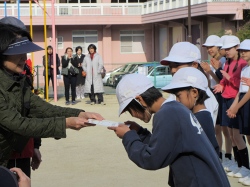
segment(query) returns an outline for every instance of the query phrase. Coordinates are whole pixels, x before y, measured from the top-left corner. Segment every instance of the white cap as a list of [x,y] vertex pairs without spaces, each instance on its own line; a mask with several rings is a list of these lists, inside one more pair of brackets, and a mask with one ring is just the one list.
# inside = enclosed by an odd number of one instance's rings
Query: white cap
[[241,42],[239,47],[238,50],[250,50],[250,39],[245,39],[245,40]]
[[230,36],[228,35],[223,35],[222,37],[221,35],[220,42],[220,47],[222,47],[225,39],[226,39],[227,36]]
[[224,39],[222,49],[227,49],[235,46],[240,44],[240,41],[238,37],[231,35],[229,35]]
[[119,117],[123,111],[132,100],[136,98],[135,97],[143,93],[150,88],[154,86],[151,80],[144,75],[140,74],[138,74],[132,73],[134,74],[129,74],[124,76],[118,84],[116,88],[116,95],[118,100],[119,106]]
[[201,59],[201,55],[200,51],[196,45],[192,44],[189,42],[179,42],[175,44],[174,44],[171,49],[168,56],[165,58],[161,60],[161,64],[164,65],[169,65],[169,62],[183,63],[194,62],[194,61],[199,63]]
[[208,37],[207,38],[205,42],[202,46],[205,47],[210,47],[214,46],[221,47],[222,45],[220,42],[220,37],[215,35],[211,35]]
[[174,74],[170,84],[169,84],[162,88],[162,90],[166,91],[178,88],[191,87],[206,91],[208,87],[208,82],[206,76],[199,70],[193,67],[186,67],[180,69]]

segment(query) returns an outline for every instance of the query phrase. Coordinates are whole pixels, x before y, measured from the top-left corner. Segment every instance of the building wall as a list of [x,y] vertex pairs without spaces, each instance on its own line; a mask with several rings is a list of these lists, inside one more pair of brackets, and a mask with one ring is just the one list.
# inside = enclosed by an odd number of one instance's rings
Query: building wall
[[[125,25],[123,26],[112,26],[112,67],[116,67],[122,64],[124,64],[130,62],[145,62],[152,61],[152,50],[153,52],[152,45],[152,32],[151,25],[135,25],[131,26],[129,25]],[[144,30],[145,32],[145,42],[144,49],[145,53],[121,53],[120,48],[120,31],[123,30]]]
[[[154,48],[152,46],[153,43],[152,28],[150,24],[146,25],[137,25],[133,26],[129,25],[119,26],[56,26],[56,36],[63,36],[63,49],[54,49],[54,52],[58,53],[59,57],[63,56],[67,47],[73,47],[72,36],[72,30],[98,30],[98,38],[97,51],[103,58],[104,63],[105,67],[108,71],[129,62],[146,62],[153,61],[152,54],[154,52]],[[144,46],[144,53],[121,53],[120,30],[144,30],[145,35],[144,36],[145,41]],[[42,58],[45,54],[46,50],[42,51],[36,52],[34,54],[34,66],[40,66],[38,70],[39,78],[39,83],[44,83],[44,79],[42,75],[43,69]],[[44,48],[46,48],[44,40],[43,26],[37,26],[32,29],[34,34],[33,39],[36,44]],[[52,32],[51,28],[47,28],[47,46],[52,44]],[[28,58],[32,58],[29,55]]]

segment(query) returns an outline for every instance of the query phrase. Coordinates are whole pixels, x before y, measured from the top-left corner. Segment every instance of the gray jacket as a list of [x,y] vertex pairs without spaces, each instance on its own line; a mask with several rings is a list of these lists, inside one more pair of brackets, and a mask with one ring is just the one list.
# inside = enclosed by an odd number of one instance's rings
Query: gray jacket
[[102,79],[101,74],[101,73],[103,66],[103,61],[101,56],[97,53],[95,53],[92,61],[90,55],[91,54],[86,55],[83,62],[82,66],[84,71],[87,73],[85,83],[85,93],[91,93],[91,86],[93,83],[94,89],[94,93],[102,93],[104,92]]

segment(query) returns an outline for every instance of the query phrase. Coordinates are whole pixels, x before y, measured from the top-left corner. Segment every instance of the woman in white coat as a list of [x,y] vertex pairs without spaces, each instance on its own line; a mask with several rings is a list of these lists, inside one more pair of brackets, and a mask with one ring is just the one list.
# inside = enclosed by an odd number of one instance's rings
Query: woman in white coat
[[[96,47],[94,44],[90,44],[88,47],[89,54],[86,55],[83,62],[82,66],[84,71],[87,73],[85,83],[85,93],[88,93],[91,103],[91,105],[93,105],[97,103],[100,104],[105,105],[103,97],[103,93],[104,93],[102,78],[101,74],[103,67],[103,62],[102,58],[96,51],[97,48]],[[97,95],[98,102],[96,102],[96,97]]]

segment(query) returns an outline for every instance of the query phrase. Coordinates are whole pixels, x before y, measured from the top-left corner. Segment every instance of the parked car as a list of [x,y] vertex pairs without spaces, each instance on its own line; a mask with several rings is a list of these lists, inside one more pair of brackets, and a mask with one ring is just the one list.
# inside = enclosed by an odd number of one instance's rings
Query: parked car
[[169,66],[166,66],[160,65],[152,69],[150,73],[147,76],[153,83],[156,88],[161,88],[167,85],[171,82],[172,78],[172,74],[171,74]]
[[[143,64],[143,62],[138,62],[140,63],[129,63],[125,64],[125,67],[119,71],[112,73],[111,73],[109,81],[109,85],[111,86],[115,86],[114,82],[116,81],[114,80],[117,75],[124,74],[132,71],[141,64]],[[145,61],[144,63],[146,63]]]
[[124,67],[125,66],[121,66],[116,68],[115,69],[108,72],[107,72],[105,76],[102,80],[104,85],[108,86],[109,85],[109,81],[111,73],[119,71],[120,69]]
[[[150,72],[154,67],[159,66],[159,62],[146,62],[148,63],[144,63],[139,65],[134,68],[135,69],[129,72],[124,72],[120,74],[114,75],[114,81],[113,86],[116,87],[124,75],[134,73],[138,73],[139,67],[143,67],[147,68],[147,72]],[[146,73],[145,71],[144,73]]]
[[[150,68],[149,72],[147,76],[153,83],[156,88],[161,88],[170,83],[172,79],[172,75],[170,71],[169,66],[156,65],[158,66],[154,67],[148,67]],[[117,85],[124,75],[126,75],[127,74],[123,74],[118,77],[116,77],[116,83],[115,81],[116,87]],[[137,73],[136,71],[135,73]]]

